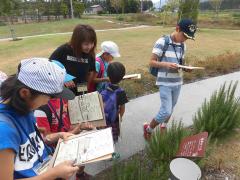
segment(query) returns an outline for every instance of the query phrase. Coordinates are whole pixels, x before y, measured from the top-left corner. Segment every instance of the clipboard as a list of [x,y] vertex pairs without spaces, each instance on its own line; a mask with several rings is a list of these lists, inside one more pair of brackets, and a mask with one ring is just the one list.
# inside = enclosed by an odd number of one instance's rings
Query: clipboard
[[[112,129],[110,128],[105,128],[107,129],[89,131],[89,132],[79,134],[79,135],[72,136],[65,142],[62,141],[64,140],[59,140],[54,154],[51,160],[50,159],[49,167],[54,167],[60,163],[66,160],[72,160],[77,159],[76,164],[77,166],[96,162],[112,158],[112,153],[114,153],[114,145],[112,135]],[[85,152],[85,146],[86,138],[88,138],[92,136],[92,139],[90,138],[90,141],[88,145],[88,148]],[[82,161],[82,157],[88,157],[88,152],[96,152],[96,154],[94,155],[90,155],[88,159],[87,158],[83,160]],[[68,152],[66,153],[70,153],[67,155],[62,153],[65,153],[65,151],[61,151],[65,148],[69,148],[64,150],[72,151],[72,153]],[[64,144],[69,142],[71,141],[74,145],[75,146],[70,146],[73,144]],[[74,156],[69,157],[71,156],[69,155],[74,154]],[[83,144],[79,144],[83,142],[85,143]],[[73,148],[77,146],[77,149]],[[97,144],[99,145],[95,145],[95,143]],[[104,149],[104,151],[100,150]],[[101,142],[103,143],[98,143]]]

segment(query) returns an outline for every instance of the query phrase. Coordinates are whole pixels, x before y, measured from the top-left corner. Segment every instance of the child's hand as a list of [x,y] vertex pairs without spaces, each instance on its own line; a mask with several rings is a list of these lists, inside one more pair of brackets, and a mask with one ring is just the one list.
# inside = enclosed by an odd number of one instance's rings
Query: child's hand
[[[192,69],[190,69],[182,68],[183,71],[188,72],[192,72]],[[191,66],[190,64],[189,66]]]
[[172,69],[177,69],[178,67],[177,63],[164,62],[164,66],[167,68]]
[[103,78],[103,81],[106,82],[110,82],[110,81],[109,77],[105,77],[107,78]]
[[62,141],[66,141],[69,137],[74,135],[74,134],[67,132],[60,132],[59,135],[60,133],[60,138],[64,140]]
[[38,127],[39,132],[44,136],[48,135],[47,134],[47,129],[44,127]]
[[91,130],[95,128],[92,124],[88,122],[83,122],[85,123],[80,123],[79,126],[80,126],[80,130]]
[[189,69],[183,68],[183,71],[188,72],[192,72],[192,69]]
[[75,161],[66,161],[62,163],[61,163],[55,167],[50,170],[53,171],[54,174],[56,178],[59,178],[68,179],[76,173],[79,169],[79,167],[77,166],[73,166],[74,162]]

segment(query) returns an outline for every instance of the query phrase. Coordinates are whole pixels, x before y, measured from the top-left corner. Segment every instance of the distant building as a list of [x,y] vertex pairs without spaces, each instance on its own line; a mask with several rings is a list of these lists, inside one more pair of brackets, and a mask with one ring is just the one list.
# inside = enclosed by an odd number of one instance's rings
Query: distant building
[[103,9],[101,5],[94,5],[88,8],[83,12],[86,14],[97,14],[102,11],[103,11]]

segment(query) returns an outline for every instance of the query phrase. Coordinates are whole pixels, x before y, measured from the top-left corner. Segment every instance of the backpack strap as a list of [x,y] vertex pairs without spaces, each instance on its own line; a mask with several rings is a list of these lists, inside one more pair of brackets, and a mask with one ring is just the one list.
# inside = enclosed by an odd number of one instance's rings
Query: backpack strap
[[169,38],[169,37],[165,35],[163,36],[164,40],[164,45],[162,51],[163,51],[161,57],[159,59],[160,63],[162,61],[163,57],[164,57],[167,50],[169,46],[169,41],[170,43]]
[[181,43],[182,56],[181,57],[181,65],[184,65],[185,64],[183,56],[184,56],[185,51],[185,47],[184,43]]
[[104,75],[104,71],[105,69],[103,59],[102,61],[101,57],[97,57],[96,60],[100,65],[100,68],[97,78],[102,78]]
[[52,113],[48,105],[49,104],[45,105],[44,105],[38,108],[38,109],[42,111],[46,114],[48,122],[51,128],[52,126]]

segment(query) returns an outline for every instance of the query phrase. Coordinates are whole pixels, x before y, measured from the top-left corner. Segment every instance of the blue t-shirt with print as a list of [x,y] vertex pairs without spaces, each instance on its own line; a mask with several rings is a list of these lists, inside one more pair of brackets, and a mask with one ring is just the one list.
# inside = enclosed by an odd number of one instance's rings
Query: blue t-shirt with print
[[[100,56],[99,59],[100,57],[104,65],[104,70],[103,77],[108,77],[107,74],[107,70],[109,63],[101,58]],[[97,91],[101,92],[104,88],[105,89],[106,82],[101,82],[103,83],[98,83],[97,86]],[[95,64],[96,64],[96,72],[99,73],[100,72],[100,68],[101,66],[99,62],[97,60]]]
[[[0,151],[7,149],[12,149],[16,154],[14,161],[14,179],[25,178],[36,176],[36,174],[33,169],[41,164],[40,160],[39,162],[38,154],[40,155],[41,159],[45,160],[48,156],[47,150],[39,136],[37,135],[35,130],[34,123],[36,122],[34,117],[32,113],[22,116],[18,114],[11,108],[8,105],[0,104],[0,140],[1,138],[0,145]],[[29,137],[32,141],[30,143]]]

